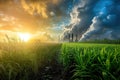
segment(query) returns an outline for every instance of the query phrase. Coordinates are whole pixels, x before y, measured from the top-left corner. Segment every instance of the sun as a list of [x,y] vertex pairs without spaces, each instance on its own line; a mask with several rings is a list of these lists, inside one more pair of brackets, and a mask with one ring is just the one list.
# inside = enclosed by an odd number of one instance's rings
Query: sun
[[21,38],[19,39],[25,42],[29,41],[31,37],[32,36],[28,33],[18,33],[18,37]]

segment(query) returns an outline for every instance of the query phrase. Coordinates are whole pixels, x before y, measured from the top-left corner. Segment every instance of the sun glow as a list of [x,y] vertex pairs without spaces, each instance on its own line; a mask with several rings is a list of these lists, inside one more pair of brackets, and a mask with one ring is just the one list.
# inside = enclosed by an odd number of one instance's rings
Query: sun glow
[[18,37],[21,38],[19,39],[25,42],[29,41],[31,37],[31,34],[27,33],[18,33]]

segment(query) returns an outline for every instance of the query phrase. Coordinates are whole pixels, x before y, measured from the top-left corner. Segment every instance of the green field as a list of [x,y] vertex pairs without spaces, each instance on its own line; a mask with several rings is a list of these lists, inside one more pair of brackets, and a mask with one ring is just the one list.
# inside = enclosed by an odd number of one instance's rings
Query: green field
[[120,80],[120,75],[119,77],[120,71],[120,45],[108,44],[90,44],[82,43],[84,44],[80,43],[82,44],[74,43],[66,43],[62,45],[61,60],[64,66],[66,71],[67,71],[67,76],[71,76],[70,80],[85,80],[89,79],[94,80]]
[[37,43],[0,43],[0,80],[97,80],[95,79],[102,80],[120,80],[120,75],[119,77],[120,71],[120,45],[114,44],[101,44],[81,43],[65,43],[61,44],[57,43],[41,43],[35,42]]
[[[59,66],[59,64],[57,64],[57,57],[60,52],[61,44],[42,43],[1,43],[0,48],[0,80],[49,80],[53,79],[53,74],[54,75],[57,76],[55,78],[59,76],[60,74],[58,73],[59,71],[60,70],[56,68]],[[56,69],[54,70],[55,67]]]

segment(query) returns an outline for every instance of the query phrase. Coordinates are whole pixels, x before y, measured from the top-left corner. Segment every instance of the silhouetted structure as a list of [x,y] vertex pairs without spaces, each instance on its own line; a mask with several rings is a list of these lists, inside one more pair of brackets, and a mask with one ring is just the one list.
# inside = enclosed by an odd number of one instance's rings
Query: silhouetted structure
[[74,41],[74,36],[72,32],[71,36],[72,35],[71,43],[72,42]]
[[72,33],[73,34],[68,33],[68,39],[66,39],[70,42],[78,42],[78,35],[76,33],[76,35]]
[[76,33],[76,37],[75,42],[78,42],[78,35]]
[[68,39],[70,43],[70,34],[68,34]]

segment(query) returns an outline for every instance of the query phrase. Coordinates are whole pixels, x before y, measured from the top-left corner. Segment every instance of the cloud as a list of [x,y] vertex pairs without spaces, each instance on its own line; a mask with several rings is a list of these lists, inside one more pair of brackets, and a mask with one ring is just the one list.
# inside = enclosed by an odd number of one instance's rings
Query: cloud
[[120,20],[119,22],[120,16],[120,1],[118,0],[104,0],[106,1],[100,0],[80,0],[79,4],[75,5],[71,14],[71,22],[67,27],[66,25],[65,30],[62,36],[62,39],[65,40],[68,35],[73,33],[74,34],[78,34],[79,36],[80,41],[83,40],[101,39],[107,38],[108,39],[120,39],[120,35],[119,37],[120,31]]
[[63,32],[61,36],[62,39],[65,40],[69,34],[77,34],[79,38],[79,40],[83,40],[100,39],[108,38],[109,39],[118,39],[120,38],[119,34],[120,34],[120,9],[120,1],[118,0],[5,0],[0,0],[0,29],[9,29],[17,31],[29,31],[34,33],[37,31],[43,31],[50,32],[56,34],[60,34],[62,30]]
[[11,21],[15,21],[17,19],[15,17],[11,16],[9,16],[4,14],[0,16],[2,21],[7,22]]
[[[48,5],[51,4],[52,5],[56,5],[60,3],[62,1],[58,0],[28,0],[30,1],[26,0],[21,0],[22,7],[30,14],[33,15],[40,15],[44,18],[48,18],[49,14],[48,9]],[[53,16],[53,11],[52,14]],[[50,14],[51,14],[51,13],[50,12]]]
[[52,34],[58,36],[61,32],[63,29],[62,30],[62,25],[67,25],[65,24],[69,23],[70,16],[69,14],[71,11],[73,7],[73,6],[77,0],[5,0],[0,0],[0,30],[7,30],[17,32],[27,32],[36,33],[38,31],[44,31],[48,33],[50,32]]
[[[100,1],[98,4],[105,4],[103,5],[102,5],[100,10],[99,10],[97,15],[95,16],[94,17],[92,21],[92,23],[89,28],[82,36],[80,40],[84,40],[95,39],[106,39],[104,38],[111,39],[120,39],[120,35],[119,37],[120,32],[117,31],[120,30],[120,25],[119,21],[118,21],[120,17],[119,17],[120,15],[119,15],[117,10],[116,9],[119,4],[120,6],[120,3],[115,3],[115,1],[113,0],[108,0],[103,2],[105,3],[101,2],[103,1],[101,0]],[[98,8],[97,6],[96,8]],[[102,11],[102,15],[101,13]]]
[[67,38],[65,37],[68,36],[70,34],[75,33],[73,34],[78,34],[80,38],[82,34],[87,30],[89,26],[92,22],[93,21],[91,21],[94,15],[93,11],[92,13],[92,8],[93,10],[95,3],[98,1],[94,0],[90,1],[86,0],[79,0],[78,4],[74,6],[73,10],[70,14],[71,18],[71,23],[67,26],[65,28],[64,34],[62,35],[63,37],[62,38],[63,40]]
[[8,14],[2,14],[4,13],[0,12],[0,30],[8,30],[15,31],[17,29],[16,24],[17,19],[15,17],[7,15]]

